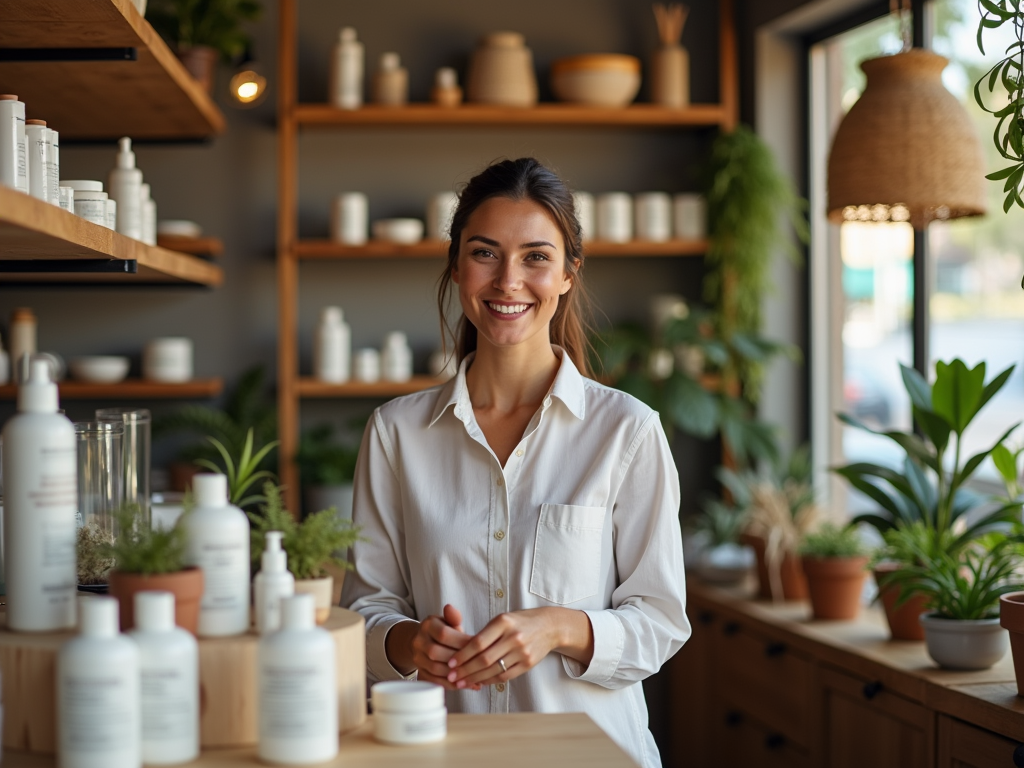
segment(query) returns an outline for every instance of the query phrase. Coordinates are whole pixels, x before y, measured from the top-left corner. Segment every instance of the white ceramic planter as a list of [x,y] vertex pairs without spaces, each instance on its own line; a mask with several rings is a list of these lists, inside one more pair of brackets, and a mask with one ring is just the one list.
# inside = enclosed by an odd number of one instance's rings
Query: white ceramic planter
[[920,621],[924,629],[927,649],[931,658],[944,668],[960,670],[978,670],[990,668],[1005,655],[1008,647],[1008,632],[1000,626],[998,617],[989,619],[962,621],[940,618],[932,614],[921,614]]

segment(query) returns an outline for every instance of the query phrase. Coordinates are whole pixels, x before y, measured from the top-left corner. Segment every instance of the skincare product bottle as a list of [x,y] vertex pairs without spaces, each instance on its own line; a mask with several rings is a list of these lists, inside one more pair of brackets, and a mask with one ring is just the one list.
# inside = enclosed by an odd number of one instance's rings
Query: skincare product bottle
[[131,139],[123,136],[119,141],[119,150],[116,160],[116,166],[110,173],[108,183],[108,196],[117,203],[116,218],[116,232],[135,239],[142,239],[141,186],[143,182],[142,172],[136,166],[135,155],[131,150]]
[[32,360],[28,380],[18,387],[18,412],[3,428],[4,534],[7,607],[7,627],[14,631],[47,632],[68,629],[75,625],[76,564],[77,466],[75,430],[70,420],[59,414],[57,386],[50,379],[50,365],[45,359]]
[[445,738],[447,731],[447,710],[445,704],[444,689],[432,683],[402,680],[377,683],[371,687],[371,699],[374,713],[375,735],[377,740],[388,744],[407,745],[435,742]]
[[78,636],[64,643],[59,652],[57,666],[58,765],[62,768],[138,768],[142,765],[140,701],[139,652],[135,643],[119,632],[119,613],[117,599],[105,596],[90,596],[79,599],[80,624]]
[[364,348],[356,351],[353,356],[353,376],[354,380],[366,383],[371,383],[379,381],[381,377],[381,356],[378,350],[371,348]]
[[25,126],[25,104],[12,94],[0,94],[0,184],[28,193],[26,141]]
[[253,581],[256,631],[260,634],[265,634],[279,629],[281,625],[281,600],[294,595],[294,578],[287,568],[287,556],[282,547],[283,532],[278,531],[266,532],[266,548],[261,557],[261,569],[256,575]]
[[108,196],[103,190],[103,182],[95,180],[65,180],[60,181],[61,186],[69,187],[74,190],[74,213],[84,219],[100,226],[106,226],[106,208]]
[[314,598],[311,594],[299,594],[282,600],[282,626],[280,630],[260,637],[258,651],[259,716],[258,739],[258,757],[265,762],[292,765],[324,762],[334,758],[338,751],[338,699],[335,667],[336,651],[334,639],[329,632],[316,626]]
[[382,55],[380,61],[380,67],[374,76],[373,85],[373,99],[375,103],[387,106],[404,106],[408,100],[408,70],[400,66],[400,59],[398,53],[390,52]]
[[438,68],[435,77],[435,83],[431,93],[431,101],[439,106],[446,107],[455,107],[461,104],[463,97],[463,92],[457,81],[457,74],[455,69],[448,67]]
[[56,206],[60,206],[60,195],[59,188],[60,184],[59,163],[59,132],[48,127],[47,134],[50,144],[50,152],[49,161],[47,167],[47,200]]
[[111,199],[108,194],[108,198],[105,202],[105,224],[106,228],[116,231],[117,204],[116,200]]
[[28,169],[29,193],[38,199],[48,201],[49,197],[48,171],[50,160],[50,149],[51,145],[45,121],[36,119],[26,120],[26,135],[28,155]]
[[347,192],[338,195],[334,201],[332,221],[332,237],[334,241],[348,245],[362,245],[366,243],[368,238],[368,200],[365,194],[358,192]]
[[141,241],[149,245],[156,245],[157,237],[156,229],[157,223],[157,209],[155,201],[151,197],[151,186],[147,183],[143,183],[140,188],[141,202],[141,228],[142,232]]
[[190,632],[175,626],[175,599],[173,593],[160,591],[142,591],[134,595],[134,615],[135,629],[128,633],[138,646],[141,683],[142,737],[142,759],[148,765],[171,765],[193,761],[199,754],[199,701],[198,644]]
[[339,41],[334,45],[330,75],[330,100],[333,105],[342,109],[355,110],[363,105],[364,45],[358,41],[356,30],[350,27],[346,27],[340,30]]
[[349,326],[344,322],[342,309],[338,307],[326,307],[321,310],[319,322],[315,333],[314,350],[314,376],[321,381],[336,383],[347,382],[350,376],[351,334]]
[[597,218],[596,225],[598,238],[604,241],[618,243],[625,243],[631,241],[634,235],[633,226],[634,222],[633,201],[629,194],[620,192],[610,192],[598,196],[596,202]]
[[204,583],[198,626],[198,635],[204,637],[237,635],[249,630],[250,585],[249,576],[250,561],[249,552],[250,531],[248,519],[240,509],[228,503],[227,477],[223,474],[201,473],[193,478],[193,493],[196,506],[184,520],[188,540],[187,551],[188,563],[203,569]]
[[24,307],[14,309],[11,316],[9,331],[9,341],[12,378],[16,384],[21,383],[27,375],[27,362],[22,361],[26,355],[30,357],[37,352],[37,321],[32,309]]
[[412,352],[408,344],[406,335],[401,332],[391,332],[385,338],[385,342],[381,356],[382,377],[385,381],[400,382],[408,381],[412,376]]

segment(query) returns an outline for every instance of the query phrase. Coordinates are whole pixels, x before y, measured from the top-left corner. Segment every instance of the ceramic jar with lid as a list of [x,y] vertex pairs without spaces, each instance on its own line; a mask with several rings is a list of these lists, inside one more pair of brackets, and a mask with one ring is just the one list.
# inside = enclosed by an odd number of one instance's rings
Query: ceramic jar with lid
[[532,52],[526,47],[523,35],[513,32],[496,32],[483,37],[471,57],[466,88],[467,98],[472,102],[506,106],[531,107],[536,104],[538,97],[537,83],[532,60]]

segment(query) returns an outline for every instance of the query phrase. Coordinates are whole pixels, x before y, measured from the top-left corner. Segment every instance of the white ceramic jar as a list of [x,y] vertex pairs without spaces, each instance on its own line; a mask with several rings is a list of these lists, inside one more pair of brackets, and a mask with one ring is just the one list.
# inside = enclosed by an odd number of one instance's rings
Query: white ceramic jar
[[508,106],[531,107],[536,104],[538,96],[537,82],[533,68],[532,53],[526,46],[523,35],[513,32],[497,32],[485,36],[480,41],[470,60],[466,91],[468,100],[474,102]]
[[165,337],[151,340],[145,347],[143,357],[143,377],[149,380],[167,383],[183,383],[191,380],[193,376],[193,343],[191,339],[182,337]]
[[648,192],[637,194],[635,198],[635,227],[636,239],[654,242],[665,242],[671,238],[672,230],[672,202],[670,196],[663,192]]
[[427,209],[427,235],[430,239],[442,241],[449,241],[451,223],[459,201],[458,195],[452,190],[435,194],[429,201]]
[[103,183],[95,180],[61,180],[60,187],[70,187],[74,193],[73,203],[75,215],[100,226],[107,227],[107,195],[103,190]]
[[611,192],[600,195],[597,199],[597,233],[600,240],[616,243],[623,243],[630,242],[633,238],[633,202],[630,195],[622,192]]
[[692,193],[679,193],[674,196],[673,205],[673,228],[675,237],[679,239],[690,240],[702,239],[706,237],[706,221],[707,215],[706,202],[701,195]]
[[381,376],[381,363],[380,354],[377,349],[368,348],[364,348],[356,351],[353,356],[353,368],[352,372],[354,380],[365,383],[371,383],[379,381]]
[[404,382],[411,379],[413,366],[412,351],[408,344],[406,334],[401,332],[392,332],[386,335],[381,357],[382,378],[386,381],[397,382]]
[[573,197],[576,216],[581,228],[582,240],[587,241],[594,239],[596,232],[595,203],[593,195],[587,192],[578,191],[573,193]]
[[356,246],[366,244],[368,237],[368,200],[365,194],[358,192],[346,192],[335,197],[332,213],[331,231],[333,240],[338,243]]
[[446,724],[447,713],[443,687],[430,683],[404,680],[375,683],[371,688],[371,698],[374,716],[375,736],[377,740],[388,744],[407,745],[430,743],[444,739],[447,733]]

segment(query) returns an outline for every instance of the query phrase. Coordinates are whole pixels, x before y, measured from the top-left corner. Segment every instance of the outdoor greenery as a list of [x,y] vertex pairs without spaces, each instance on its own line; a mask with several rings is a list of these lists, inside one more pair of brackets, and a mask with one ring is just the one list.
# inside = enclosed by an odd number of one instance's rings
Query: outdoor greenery
[[180,51],[191,47],[208,46],[218,51],[226,64],[239,59],[250,42],[250,38],[242,29],[242,23],[258,19],[262,11],[260,0],[149,0],[146,17],[161,36]]
[[802,556],[818,558],[852,558],[866,555],[866,549],[855,527],[841,526],[831,522],[826,522],[815,531],[807,533],[799,547],[799,552]]
[[[295,459],[300,469],[301,482],[305,485],[339,485],[351,483],[354,479],[355,467],[358,454],[358,446],[353,442],[340,442],[335,439],[335,428],[329,424],[324,424],[303,432]],[[365,418],[359,421],[365,427]]]
[[265,534],[270,531],[282,531],[282,547],[287,554],[288,568],[296,579],[316,579],[328,575],[324,567],[330,563],[348,568],[352,568],[343,555],[359,538],[359,528],[350,521],[339,517],[335,509],[331,508],[308,515],[304,521],[298,522],[284,506],[280,488],[273,483],[265,482],[263,488],[265,503],[261,505],[259,513],[247,512],[250,521],[252,566],[254,570],[259,568],[261,554],[265,548]]
[[[178,524],[168,529],[152,528],[144,521],[141,508],[136,504],[127,504],[115,512],[116,534],[111,543],[101,543],[96,549],[97,557],[113,559],[117,571],[124,573],[151,575],[175,573],[185,568],[187,534],[180,520]],[[186,499],[184,516],[188,514],[191,504],[190,500]]]
[[217,473],[224,473],[227,477],[230,503],[242,508],[263,501],[264,497],[257,494],[245,496],[251,486],[259,480],[274,477],[273,472],[259,469],[260,463],[277,445],[278,441],[268,443],[254,452],[253,437],[253,430],[249,429],[241,451],[236,460],[220,441],[213,437],[207,438],[220,454],[222,466],[207,459],[197,459],[195,463]]

